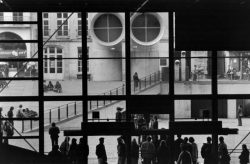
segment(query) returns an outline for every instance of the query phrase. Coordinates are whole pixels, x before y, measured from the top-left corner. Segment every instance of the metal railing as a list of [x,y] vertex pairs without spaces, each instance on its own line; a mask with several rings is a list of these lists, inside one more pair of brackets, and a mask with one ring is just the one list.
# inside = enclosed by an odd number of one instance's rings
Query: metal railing
[[[19,136],[23,137],[23,136],[12,124],[9,120],[5,120],[9,122],[8,123],[11,127]],[[26,143],[36,152],[38,151],[24,138],[23,138]],[[5,118],[2,116],[1,115],[0,121],[1,122],[2,121],[1,118]],[[1,141],[0,142],[2,142],[2,138],[0,136]],[[1,128],[0,130],[2,130]]]
[[[57,123],[58,122],[71,118],[78,115],[82,114],[82,102],[72,102],[67,104],[66,104],[53,108],[46,110],[44,114],[44,124],[45,126],[49,125],[53,122]],[[156,84],[161,81],[160,71],[157,71],[147,76],[140,78],[138,87],[135,87],[134,82],[131,83],[131,87],[132,87],[131,91],[135,94],[148,88]],[[117,102],[117,100],[92,100],[88,101],[88,112],[99,109],[108,105],[110,105]],[[22,120],[22,133],[34,130],[37,130],[39,126],[39,121],[33,120]],[[114,95],[116,96],[121,95],[125,95],[125,84],[122,84],[122,86],[115,88],[101,94],[99,95],[110,96]]]
[[250,134],[250,132],[248,132],[244,138],[236,145],[234,149],[232,149],[232,150],[229,154],[230,156],[233,152],[234,154],[234,152],[238,147]]

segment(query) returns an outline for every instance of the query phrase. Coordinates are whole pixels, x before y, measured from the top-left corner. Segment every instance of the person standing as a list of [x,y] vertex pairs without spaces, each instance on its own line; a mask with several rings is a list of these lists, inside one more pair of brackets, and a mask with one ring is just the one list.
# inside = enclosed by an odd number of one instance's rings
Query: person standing
[[124,108],[118,107],[115,109],[117,110],[116,115],[116,122],[121,122],[122,120],[122,112],[120,111]]
[[138,164],[139,154],[139,146],[136,141],[136,139],[133,139],[131,143],[131,153],[130,151],[131,155],[131,164]]
[[76,163],[80,164],[84,164],[85,162],[86,160],[87,162],[87,158],[89,154],[89,147],[86,142],[85,142],[83,137],[81,137],[79,141],[77,153],[78,158],[78,162]]
[[140,80],[138,76],[138,74],[136,71],[133,76],[134,85],[134,89],[135,91],[138,86],[139,86]]
[[53,149],[54,145],[58,145],[58,141],[60,130],[59,129],[54,122],[50,125],[52,125],[49,129],[50,138],[51,138],[52,147]]
[[99,143],[96,147],[96,153],[98,160],[98,164],[106,164],[107,162],[107,157],[105,148],[104,143],[104,138],[102,137],[100,138],[99,139]]
[[174,157],[175,161],[177,161],[180,153],[181,151],[181,147],[180,147],[184,140],[181,138],[181,134],[177,134],[177,138],[174,143],[174,152],[175,150]]
[[118,158],[118,164],[125,164],[126,158],[126,146],[122,138],[120,136],[117,140],[118,144],[117,146]]
[[73,138],[71,142],[70,148],[69,151],[69,158],[72,164],[76,164],[77,160],[77,142],[76,138]]
[[212,142],[211,144],[212,139],[211,137],[207,137],[207,143],[204,143],[201,149],[201,155],[204,160],[204,164],[213,164],[213,160],[212,149]]
[[[11,106],[7,114],[8,118],[13,118],[13,112],[14,108],[15,107]],[[13,129],[14,123],[14,121],[13,120],[9,120],[10,124],[11,123]]]
[[249,163],[249,150],[248,150],[246,145],[244,143],[242,146],[242,151],[239,157],[240,161],[240,164],[245,164]]
[[239,105],[237,110],[238,118],[238,126],[242,126],[242,123],[243,111],[242,105]]
[[63,156],[66,156],[64,157],[68,156],[70,146],[69,141],[70,143],[70,137],[66,136],[64,141],[62,142],[60,146],[60,150]]
[[181,152],[178,158],[177,163],[178,164],[192,164],[192,158],[190,152],[186,149],[188,149],[186,144],[183,144],[182,142],[181,147]]
[[218,146],[219,163],[220,164],[229,164],[230,162],[230,155],[229,157],[227,146],[224,141],[224,139],[221,135],[221,137],[219,137],[219,140],[220,142]]
[[169,153],[170,153],[165,140],[161,140],[161,141],[157,150],[157,156],[158,164],[169,164]]
[[191,153],[193,164],[197,164],[198,154],[198,148],[196,143],[195,142],[194,138],[192,137],[190,137],[189,140],[190,143],[192,148],[192,152]]
[[151,164],[154,160],[156,156],[156,150],[154,145],[151,141],[151,137],[149,135],[147,138],[147,141],[143,142],[141,146],[141,155],[143,159],[143,164]]

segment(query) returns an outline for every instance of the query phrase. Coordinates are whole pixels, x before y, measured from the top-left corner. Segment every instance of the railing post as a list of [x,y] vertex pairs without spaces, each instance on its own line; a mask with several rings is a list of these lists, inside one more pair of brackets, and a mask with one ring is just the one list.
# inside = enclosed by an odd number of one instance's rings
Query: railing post
[[123,83],[122,90],[122,95],[124,95],[124,91],[125,85]]
[[156,71],[154,74],[154,83],[156,83]]
[[68,119],[68,105],[67,103],[66,110],[66,116]]
[[145,89],[146,87],[146,76],[144,80],[145,84]]
[[75,101],[74,108],[74,113],[76,116],[77,112],[76,107],[76,103]]
[[22,120],[22,134],[24,131],[24,120]]
[[160,81],[160,71],[158,71],[158,81]]
[[149,85],[151,85],[151,73],[150,76]]
[[32,124],[32,120],[30,120],[30,129],[31,131],[33,127]]
[[97,109],[99,105],[99,101],[97,99]]
[[51,124],[52,119],[51,118],[51,110],[50,108],[49,115],[49,123]]
[[60,107],[58,107],[58,121],[60,121]]

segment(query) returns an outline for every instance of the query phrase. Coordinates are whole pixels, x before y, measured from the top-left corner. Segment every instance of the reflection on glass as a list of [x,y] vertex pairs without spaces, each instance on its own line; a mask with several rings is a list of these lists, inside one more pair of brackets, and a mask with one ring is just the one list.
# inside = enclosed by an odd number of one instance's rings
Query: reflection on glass
[[219,51],[217,54],[218,59],[217,60],[217,67],[218,77],[217,75],[218,83],[218,93],[221,94],[247,94],[250,92],[246,89],[250,82],[250,59],[249,61],[250,56],[250,52],[248,51]]
[[88,121],[91,122],[125,122],[126,120],[126,105],[125,101],[109,100],[90,100],[92,101],[88,101]]
[[124,83],[125,77],[125,60],[123,59],[89,59],[88,62],[89,71],[88,74],[88,94],[91,95],[125,95],[125,81]]
[[193,99],[195,100],[175,100],[175,120],[178,121],[195,121],[195,120],[199,121],[203,120],[211,121],[212,115],[212,101],[210,100],[197,100]]
[[[174,75],[175,79],[175,93],[178,94],[211,94],[211,84],[212,64],[211,59],[209,53],[210,52],[204,51],[180,51],[175,53]],[[200,56],[198,57],[195,56]]]
[[132,59],[131,62],[131,79],[133,80],[131,84],[131,93],[134,94],[151,95],[164,94],[168,94],[169,90],[169,83],[168,85],[169,77],[169,71],[168,58],[150,59],[144,59],[140,58],[138,59]]

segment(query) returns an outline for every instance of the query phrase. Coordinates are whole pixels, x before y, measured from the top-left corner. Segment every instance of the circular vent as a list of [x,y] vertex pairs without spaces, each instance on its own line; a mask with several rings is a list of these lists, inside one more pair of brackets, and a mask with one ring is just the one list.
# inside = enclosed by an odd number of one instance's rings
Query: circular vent
[[119,14],[109,13],[100,13],[95,15],[91,23],[91,31],[93,38],[99,42],[101,44],[107,46],[112,46],[120,42],[123,38],[124,28],[122,19],[120,15]]
[[131,36],[133,40],[137,43],[141,45],[152,45],[158,42],[161,38],[164,32],[164,30],[162,20],[160,16],[156,13],[145,13],[141,14],[137,14],[132,17],[131,22]]

